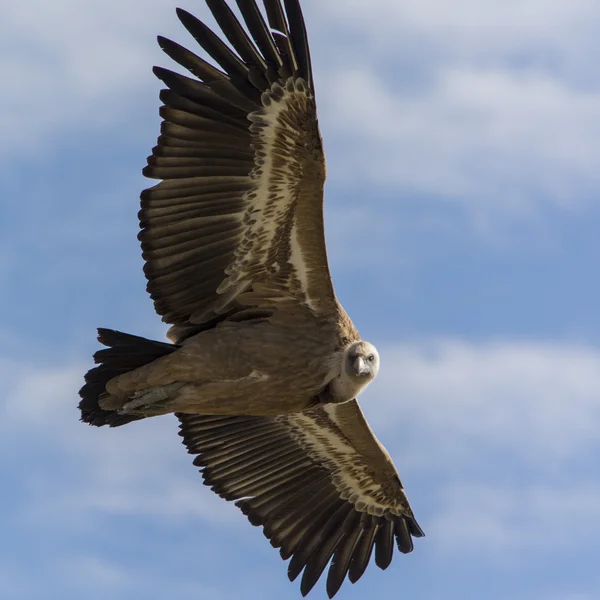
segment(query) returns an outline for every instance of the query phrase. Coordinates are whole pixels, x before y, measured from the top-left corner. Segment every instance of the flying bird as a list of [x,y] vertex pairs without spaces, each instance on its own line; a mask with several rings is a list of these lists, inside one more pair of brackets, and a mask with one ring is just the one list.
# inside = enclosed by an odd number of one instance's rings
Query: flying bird
[[155,67],[153,72],[167,87],[161,91],[161,133],[143,174],[161,182],[141,192],[140,235],[148,291],[158,312],[170,326],[169,344],[103,328],[97,338],[105,347],[93,356],[98,365],[86,374],[79,405],[82,421],[97,426],[119,426],[148,417],[172,413],[180,420],[180,434],[208,486],[224,499],[234,501],[253,525],[258,525],[288,565],[290,581],[302,574],[300,589],[306,596],[330,563],[325,590],[332,598],[347,577],[353,584],[362,576],[374,552],[376,565],[385,570],[391,562],[395,545],[404,554],[413,550],[412,538],[422,536],[391,458],[370,429],[356,399],[379,371],[379,356],[374,346],[362,340],[334,293],[327,260],[323,219],[323,192],[326,170],[316,111],[314,83],[305,25],[298,0],[265,0],[262,12],[254,0],[236,0],[241,21],[224,0],[206,0],[224,39],[186,11],[177,9],[179,20],[218,67],[169,39],[157,38],[162,50],[194,77]]

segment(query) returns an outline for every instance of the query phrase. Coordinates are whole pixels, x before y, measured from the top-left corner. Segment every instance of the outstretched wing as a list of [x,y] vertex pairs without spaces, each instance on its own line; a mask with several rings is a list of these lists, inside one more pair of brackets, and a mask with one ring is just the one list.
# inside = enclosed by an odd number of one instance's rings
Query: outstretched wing
[[388,453],[375,437],[356,401],[328,405],[313,410],[273,418],[259,417],[225,417],[178,414],[181,424],[181,436],[190,453],[197,454],[194,464],[202,468],[204,482],[223,498],[234,501],[254,525],[262,525],[264,533],[285,560],[291,558],[287,572],[292,581],[303,571],[301,591],[304,596],[312,589],[331,559],[326,588],[330,598],[336,594],[347,575],[351,582],[356,582],[364,573],[375,547],[375,562],[381,569],[386,569],[392,560],[394,541],[401,552],[408,553],[413,549],[412,538],[424,535],[413,515],[397,472]]
[[254,0],[237,0],[245,28],[223,0],[206,0],[230,47],[194,16],[178,8],[177,14],[186,28],[222,70],[168,39],[158,37],[163,50],[198,79],[192,79],[162,68],[153,69],[168,88],[161,92],[161,134],[143,174],[163,181],[141,193],[140,231],[148,290],[163,321],[174,324],[169,337],[178,341],[223,319],[268,314],[283,297],[318,312],[332,309],[335,299],[327,262],[323,226],[324,157],[318,128],[307,37],[298,0],[275,0],[264,0],[268,26]]

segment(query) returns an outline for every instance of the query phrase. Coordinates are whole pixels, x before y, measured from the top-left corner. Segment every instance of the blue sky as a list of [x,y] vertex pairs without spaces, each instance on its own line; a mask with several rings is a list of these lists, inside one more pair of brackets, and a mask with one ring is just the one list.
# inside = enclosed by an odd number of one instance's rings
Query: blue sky
[[[423,0],[305,0],[322,130],[327,153],[326,232],[337,293],[363,335],[379,347],[382,357],[381,375],[362,397],[364,411],[396,462],[416,514],[427,535],[409,556],[397,556],[386,573],[372,565],[357,585],[344,584],[340,598],[388,597],[461,600],[590,600],[600,597],[598,537],[600,533],[600,337],[598,264],[600,257],[600,70],[600,4],[586,0],[457,1]],[[3,483],[0,498],[0,597],[12,600],[67,599],[299,599],[298,585],[288,583],[281,558],[239,512],[205,488],[176,434],[177,422],[169,416],[114,430],[89,428],[78,422],[77,393],[96,347],[95,326],[106,326],[161,339],[165,330],[146,295],[136,234],[139,191],[147,185],[140,172],[158,133],[158,83],[149,71],[153,64],[170,65],[154,41],[158,33],[192,44],[173,12],[177,4],[205,18],[203,2],[26,0],[0,5],[0,131],[0,169],[4,213],[0,223],[0,461]],[[325,598],[322,582],[310,597]]]

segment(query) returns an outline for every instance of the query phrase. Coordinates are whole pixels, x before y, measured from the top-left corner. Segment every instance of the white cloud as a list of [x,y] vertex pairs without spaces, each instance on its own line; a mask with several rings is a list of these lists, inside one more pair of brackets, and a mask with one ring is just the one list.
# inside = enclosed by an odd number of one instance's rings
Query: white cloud
[[459,471],[466,462],[480,460],[482,449],[550,472],[598,443],[597,433],[600,428],[600,350],[576,344],[525,341],[465,342],[454,338],[409,343],[382,349],[382,372],[368,393],[373,395],[373,401],[367,396],[362,403],[370,418],[386,432],[399,427],[418,430],[428,436],[429,442],[419,446],[419,440],[413,440],[411,451],[419,466],[445,469],[460,455]]
[[600,49],[596,32],[600,23],[600,7],[590,0],[558,1],[550,5],[539,0],[515,2],[463,0],[450,4],[441,0],[399,2],[382,0],[366,3],[361,0],[335,0],[310,11],[317,30],[339,32],[339,39],[316,60],[321,118],[330,152],[331,175],[352,188],[361,182],[375,182],[379,187],[394,186],[396,198],[427,196],[456,202],[480,220],[490,213],[530,218],[544,204],[582,208],[597,197],[599,159],[600,85],[593,59]]
[[150,11],[144,1],[136,0],[125,3],[114,0],[81,2],[62,0],[50,3],[39,0],[28,0],[17,3],[3,3],[0,9],[0,69],[9,85],[5,86],[0,105],[0,126],[4,133],[5,147],[13,158],[22,154],[42,154],[61,145],[64,138],[75,135],[89,135],[109,127],[131,127],[131,113],[139,111],[140,91],[158,107],[151,67],[161,54],[155,43],[155,35],[161,31],[172,31],[176,22],[173,7],[155,3]]
[[[563,59],[573,54],[579,59],[583,58],[582,45],[597,44],[595,32],[600,16],[598,5],[591,0],[557,1],[549,4],[541,0],[524,0],[517,2],[462,0],[449,4],[441,0],[407,0],[400,3],[393,0],[376,0],[367,3],[363,0],[333,0],[325,5],[318,5],[323,12],[319,15],[329,28],[333,22],[341,22],[343,27],[352,30],[371,51],[389,57],[391,48],[416,49],[416,43],[420,42],[420,53],[449,61],[458,59],[481,62],[496,58],[505,59],[538,51],[541,59],[545,53],[547,59]],[[554,49],[560,49],[560,57],[553,53]]]
[[[440,0],[426,2],[381,0],[374,2],[336,0],[329,3],[305,2],[318,80],[321,117],[330,154],[330,177],[353,187],[360,182],[396,188],[398,196],[435,195],[444,200],[465,201],[470,212],[506,212],[522,216],[535,210],[541,200],[560,206],[585,205],[598,185],[600,100],[593,59],[599,48],[596,35],[600,9],[590,0],[546,2],[530,0],[519,3],[465,0],[451,7]],[[86,135],[111,128],[120,133],[145,126],[133,116],[154,111],[157,86],[150,72],[151,64],[170,64],[153,41],[159,31],[186,43],[194,43],[178,23],[171,3],[154,4],[151,11],[139,0],[130,3],[60,0],[50,5],[39,0],[29,0],[0,7],[1,59],[3,71],[11,82],[0,100],[1,126],[13,159],[23,154],[42,154],[73,134]],[[208,10],[202,4],[192,9],[205,18]]]
[[[84,528],[94,521],[94,515],[111,514],[150,516],[177,520],[195,518],[223,524],[243,519],[235,508],[202,488],[200,474],[194,479],[194,468],[180,441],[176,419],[169,417],[132,424],[122,429],[93,428],[79,422],[78,399],[77,393],[87,366],[82,364],[72,367],[43,367],[1,361],[0,368],[3,380],[5,402],[2,407],[0,429],[3,447],[8,448],[24,437],[31,441],[26,452],[30,465],[23,481],[29,492],[29,500],[19,507],[19,517],[30,523],[57,525]],[[42,448],[60,463],[68,476],[65,480],[37,459]]]
[[525,553],[532,552],[537,554],[556,551],[556,544],[560,544],[560,553],[566,553],[595,544],[600,523],[600,507],[597,500],[600,489],[600,482],[590,483],[581,482],[571,488],[547,482],[543,485],[527,485],[520,487],[497,483],[486,484],[460,483],[451,484],[441,490],[436,500],[435,516],[427,523],[430,534],[436,538],[436,550],[443,557],[460,548],[462,554],[482,555],[505,562],[521,562]]
[[450,67],[437,71],[430,85],[417,94],[394,90],[392,81],[365,69],[347,70],[334,74],[324,94],[332,133],[347,143],[334,164],[342,169],[348,185],[355,186],[365,175],[382,185],[395,185],[399,196],[431,195],[439,199],[471,203],[471,211],[485,213],[491,209],[519,216],[528,215],[540,199],[558,206],[583,205],[590,200],[590,193],[600,182],[596,166],[600,159],[600,91],[572,88],[562,81],[541,73],[458,67]]

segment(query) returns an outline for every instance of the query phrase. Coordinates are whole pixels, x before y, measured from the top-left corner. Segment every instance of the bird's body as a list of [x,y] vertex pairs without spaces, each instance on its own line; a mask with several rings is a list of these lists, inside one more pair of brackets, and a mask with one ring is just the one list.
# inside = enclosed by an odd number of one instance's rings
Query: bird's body
[[[337,379],[348,380],[343,371],[345,352],[359,337],[349,321],[347,327],[341,328],[338,321],[314,317],[308,310],[296,318],[279,324],[276,320],[225,323],[216,328],[201,332],[188,339],[174,352],[110,380],[106,386],[107,393],[100,401],[100,406],[105,409],[150,416],[167,412],[201,414],[269,416],[304,410],[318,403],[347,401],[355,397],[364,382],[357,382],[344,396],[324,395],[324,391]],[[145,391],[148,402],[143,401]]]
[[180,21],[218,65],[220,69],[172,41],[158,37],[163,51],[192,74],[194,79],[157,67],[154,72],[168,87],[161,92],[161,133],[143,174],[162,181],[141,193],[140,234],[149,294],[163,320],[171,325],[168,344],[102,328],[97,339],[106,347],[93,355],[98,366],[87,372],[79,406],[84,423],[119,426],[148,417],[174,412],[179,419],[183,440],[211,489],[227,500],[234,500],[252,523],[259,526],[289,564],[288,575],[293,580],[302,572],[301,593],[310,591],[330,561],[326,591],[333,597],[347,576],[353,583],[362,576],[374,550],[376,564],[384,570],[391,562],[394,544],[405,554],[413,549],[412,538],[422,536],[391,458],[369,427],[355,398],[377,375],[380,360],[376,349],[361,338],[335,296],[328,266],[323,221],[324,154],[317,120],[313,78],[306,31],[298,0],[263,0],[264,15],[253,0],[236,0],[243,24],[223,0],[205,0],[230,46],[196,18],[178,8]]

